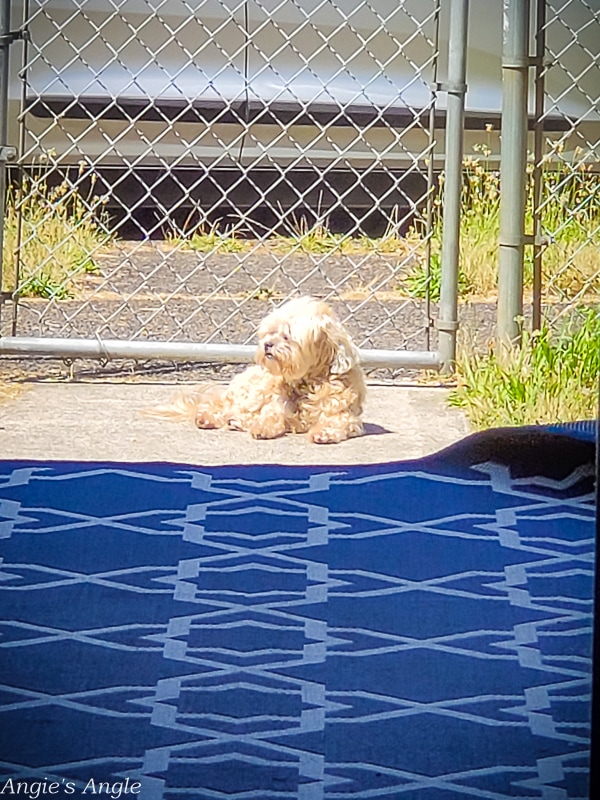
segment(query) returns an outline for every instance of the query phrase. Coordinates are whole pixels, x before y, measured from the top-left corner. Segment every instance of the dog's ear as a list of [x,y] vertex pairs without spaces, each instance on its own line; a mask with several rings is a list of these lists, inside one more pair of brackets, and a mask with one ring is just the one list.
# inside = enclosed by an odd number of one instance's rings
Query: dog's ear
[[356,347],[351,340],[347,333],[336,319],[329,319],[325,327],[325,332],[332,350],[332,359],[330,365],[330,373],[333,375],[340,375],[346,373],[356,366],[359,362],[359,355]]

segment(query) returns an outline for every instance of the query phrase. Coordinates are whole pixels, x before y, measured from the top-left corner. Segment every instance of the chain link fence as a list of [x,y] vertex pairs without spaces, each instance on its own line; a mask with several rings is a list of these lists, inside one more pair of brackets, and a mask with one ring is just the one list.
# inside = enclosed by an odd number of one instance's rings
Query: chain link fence
[[[544,325],[556,327],[575,312],[597,305],[600,293],[600,25],[600,4],[595,0],[546,0],[538,3],[536,36],[538,61],[536,80],[536,145],[533,160],[533,209],[532,220],[536,242],[532,258],[525,263],[526,277],[533,287],[533,328],[538,329]],[[549,138],[544,132],[549,122],[553,128],[562,127],[562,131]]]
[[[440,177],[445,167],[448,93],[465,91],[447,81],[449,19],[461,4],[450,0],[75,0],[1,0],[0,58],[10,60],[3,133],[1,159],[8,162],[0,325],[1,336],[70,340],[245,345],[269,307],[301,292],[331,300],[361,348],[435,354],[439,332],[456,330],[455,311],[442,321],[438,304],[443,270]],[[597,301],[600,286],[598,202],[598,0],[525,0],[532,13],[536,95],[530,93],[531,195],[524,221],[536,244],[525,248],[525,301],[531,289],[534,329]],[[462,247],[458,291],[472,302],[458,305],[464,337],[484,348],[494,333],[496,259],[498,246],[499,140],[502,100],[502,3],[485,0],[470,4],[467,107],[463,129],[466,159],[461,225]]]
[[13,24],[28,33],[11,51],[12,61],[22,60],[8,100],[13,140],[19,140],[18,159],[10,170],[4,242],[2,335],[236,343],[248,342],[269,305],[301,292],[330,299],[362,348],[429,350],[433,345],[429,270],[439,267],[440,242],[432,230],[432,200],[443,155],[435,136],[444,117],[436,112],[440,47],[440,1],[224,0],[32,0],[13,7]]

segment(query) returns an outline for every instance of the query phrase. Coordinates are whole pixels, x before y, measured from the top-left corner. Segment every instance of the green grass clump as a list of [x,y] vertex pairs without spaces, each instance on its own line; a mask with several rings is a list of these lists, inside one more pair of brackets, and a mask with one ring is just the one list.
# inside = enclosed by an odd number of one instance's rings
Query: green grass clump
[[[496,288],[498,234],[499,229],[500,187],[499,172],[489,169],[480,158],[466,157],[463,163],[463,184],[461,194],[461,210],[460,233],[461,249],[459,255],[459,293],[461,297],[480,296],[487,297],[494,293]],[[400,290],[418,298],[426,298],[428,290],[432,300],[438,301],[440,296],[441,276],[441,255],[443,236],[443,201],[445,174],[441,173],[433,210],[433,225],[431,233],[431,263],[428,275],[424,248],[419,259],[407,276]],[[482,145],[479,149],[486,157],[490,152]]]
[[479,429],[495,427],[556,423],[595,418],[597,414],[598,392],[598,379],[600,375],[600,309],[586,309],[578,319],[553,336],[547,328],[535,334],[524,334],[522,347],[501,358],[493,352],[486,355],[469,354],[459,358],[457,366],[458,387],[450,394],[450,403],[466,412],[474,428]]
[[208,253],[218,252],[223,253],[238,253],[250,249],[251,243],[247,240],[241,239],[233,229],[221,229],[219,223],[207,224],[198,224],[191,232],[186,232],[185,227],[183,231],[174,230],[167,235],[167,240],[173,245],[185,250],[191,250],[195,252]]
[[331,233],[327,220],[318,220],[310,224],[305,217],[301,217],[287,226],[289,233],[274,236],[271,243],[274,249],[279,252],[300,252],[315,255],[321,255],[335,252],[342,253],[347,252],[348,248],[352,246],[352,237]]
[[47,298],[63,299],[72,296],[74,281],[83,274],[99,271],[94,256],[98,249],[113,239],[107,232],[108,223],[102,199],[98,197],[83,198],[76,186],[65,180],[58,185],[50,185],[47,172],[41,168],[37,173],[24,177],[20,187],[10,187],[7,193],[4,232],[4,263],[2,289],[20,296],[39,296]]
[[[586,294],[597,294],[600,290],[600,268],[598,257],[600,242],[600,175],[597,171],[597,164],[586,163],[580,152],[574,155],[582,161],[571,164],[561,159],[560,148],[554,147],[547,158],[542,178],[542,194],[539,212],[542,234],[547,241],[543,251],[543,284],[546,295],[551,298],[567,300]],[[491,297],[496,293],[500,205],[500,173],[486,163],[491,151],[485,144],[477,147],[477,157],[467,157],[464,162],[461,207],[459,270],[459,290],[462,297]],[[399,290],[416,297],[426,297],[428,285],[432,300],[439,300],[439,262],[443,232],[442,209],[443,205],[444,173],[439,178],[439,190],[434,202],[433,229],[431,235],[432,266],[428,281],[424,250]],[[532,168],[529,168],[529,188],[525,224],[526,231],[533,231],[534,225]],[[528,246],[525,250],[524,289],[531,289],[533,280],[532,250]]]
[[[543,282],[548,295],[567,300],[585,294],[595,294],[600,292],[600,266],[598,255],[600,244],[600,176],[597,163],[583,161],[572,164],[561,160],[559,169],[545,171],[543,175],[543,187],[540,213],[542,232],[548,242],[543,252]],[[530,274],[531,249],[526,247],[525,274]],[[528,207],[526,224],[528,229],[533,229],[532,211]]]
[[[431,257],[430,264],[430,271],[421,263],[410,271],[404,279],[404,287],[409,296],[419,299],[425,298],[429,295],[430,299],[436,303],[440,300],[442,279],[441,256],[440,252],[434,252]],[[458,279],[458,292],[461,297],[471,294],[472,287],[463,270],[459,270]]]

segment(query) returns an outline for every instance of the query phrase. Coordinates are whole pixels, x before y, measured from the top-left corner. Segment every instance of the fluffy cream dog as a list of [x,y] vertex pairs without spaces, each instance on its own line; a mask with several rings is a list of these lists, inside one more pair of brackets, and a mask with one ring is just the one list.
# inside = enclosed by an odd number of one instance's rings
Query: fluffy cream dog
[[273,311],[263,320],[258,330],[259,343],[254,364],[232,379],[229,385],[209,388],[184,399],[179,408],[186,417],[193,413],[196,425],[201,428],[222,428],[249,432],[256,439],[269,439],[281,436],[287,432],[306,433],[310,441],[323,444],[334,443],[363,434],[361,418],[366,388],[363,374],[359,366],[357,349],[330,307],[324,302],[308,297],[291,300]]

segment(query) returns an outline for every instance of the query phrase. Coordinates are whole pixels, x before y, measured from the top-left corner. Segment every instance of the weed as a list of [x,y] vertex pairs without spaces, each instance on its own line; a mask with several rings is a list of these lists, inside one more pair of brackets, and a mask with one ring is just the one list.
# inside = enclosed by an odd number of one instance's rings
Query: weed
[[[169,228],[165,234],[165,239],[171,244],[184,250],[206,253],[218,252],[223,253],[236,253],[250,249],[251,243],[239,236],[241,231],[236,227],[224,227],[221,220],[210,223],[203,215],[199,205],[195,204],[180,227],[168,218],[166,221]],[[192,220],[197,214],[199,221],[192,225]]]
[[329,229],[327,220],[318,220],[310,224],[304,216],[287,225],[289,233],[284,235],[275,236],[273,241],[274,249],[281,251],[300,251],[304,253],[320,255],[336,251],[345,252],[351,244],[351,237],[332,233]]
[[53,276],[45,272],[40,272],[29,277],[22,283],[19,290],[19,294],[23,296],[36,296],[48,299],[66,299],[72,296],[68,286],[63,283],[57,283]]
[[[571,164],[561,160],[555,148],[547,157],[546,168],[542,174],[542,199],[539,211],[542,232],[547,242],[543,254],[544,286],[548,296],[566,299],[600,290],[600,271],[597,252],[600,245],[600,177],[589,163]],[[463,296],[489,297],[496,292],[500,201],[500,176],[498,171],[489,168],[487,160],[491,152],[486,145],[478,145],[476,157],[467,157],[464,162],[464,177],[461,199],[461,249],[459,257],[459,290]],[[439,293],[437,273],[443,232],[442,212],[444,185],[444,176],[442,172],[434,205],[434,219],[431,237],[432,260],[430,286],[434,300]],[[415,296],[425,297],[428,285],[424,249],[408,275],[405,285],[398,288]],[[530,182],[526,215],[526,230],[532,231],[534,224],[532,200],[533,176],[529,167]],[[525,254],[524,275],[525,288],[531,288],[533,272],[531,251],[528,247]]]
[[275,283],[271,286],[262,286],[258,287],[254,290],[249,293],[250,298],[252,299],[264,301],[269,301],[273,299],[278,295],[275,288]]
[[373,251],[379,253],[392,254],[409,252],[421,243],[421,237],[403,235],[402,229],[406,222],[406,216],[400,216],[400,208],[396,205],[392,209],[388,218],[385,231],[382,236],[376,238],[372,238],[365,236],[359,236],[357,244],[365,251]]
[[[541,209],[541,232],[547,242],[543,254],[544,283],[549,293],[564,299],[571,299],[583,293],[595,293],[600,291],[600,272],[598,254],[600,243],[600,176],[585,159],[572,164],[561,159],[561,147],[557,145],[552,153],[560,160],[560,169],[544,172],[544,188]],[[575,159],[582,155],[575,153]],[[528,208],[528,218],[532,214]],[[534,224],[528,220],[528,226]]]
[[[104,209],[105,199],[92,194],[96,179],[92,173],[90,195],[84,198],[79,191],[77,181],[71,183],[66,177],[59,185],[50,185],[53,169],[47,159],[32,172],[24,177],[19,188],[10,187],[7,194],[4,230],[4,257],[3,290],[22,296],[36,295],[48,298],[62,299],[71,295],[73,282],[81,274],[99,271],[93,256],[102,246],[111,242],[113,238],[108,232],[108,219]],[[78,178],[83,175],[85,167],[82,163]]]
[[233,230],[220,230],[217,222],[213,224],[200,226],[192,233],[184,236],[172,235],[167,238],[174,244],[180,244],[181,248],[197,252],[206,253],[218,252],[223,253],[234,253],[241,252],[247,249],[249,243],[239,238]]
[[525,332],[522,347],[513,352],[510,359],[499,359],[494,352],[484,355],[469,353],[460,356],[457,367],[458,386],[450,396],[450,403],[465,410],[475,428],[565,422],[595,417],[597,413],[597,383],[600,372],[600,316],[597,309],[587,309],[553,336],[548,328],[533,334]]
[[[422,298],[429,296],[432,301],[438,302],[440,298],[442,280],[441,257],[440,252],[432,253],[430,261],[430,269],[428,273],[425,263],[421,261],[409,271],[404,281],[404,288],[411,297]],[[458,291],[461,296],[471,294],[471,285],[462,268],[458,276]]]

